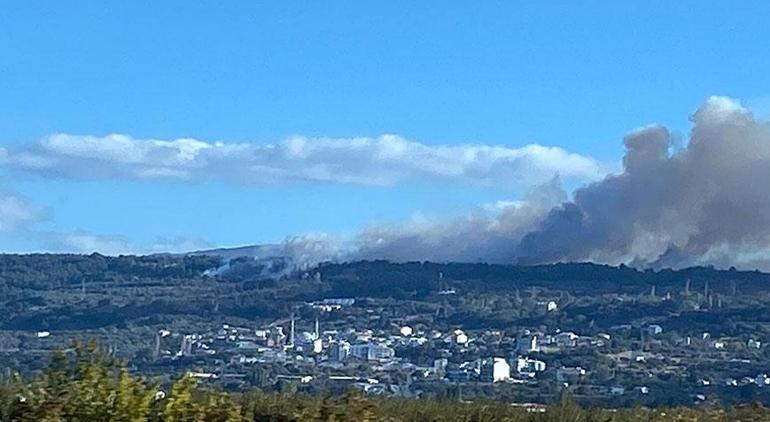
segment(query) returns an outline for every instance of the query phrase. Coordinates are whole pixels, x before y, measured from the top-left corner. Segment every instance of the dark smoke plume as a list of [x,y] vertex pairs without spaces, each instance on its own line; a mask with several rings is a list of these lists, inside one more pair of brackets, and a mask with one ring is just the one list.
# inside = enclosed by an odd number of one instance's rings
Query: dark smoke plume
[[757,121],[750,112],[731,99],[720,97],[712,97],[690,117],[693,125],[688,144],[682,150],[672,153],[670,132],[662,126],[650,126],[630,133],[624,140],[623,172],[577,190],[573,200],[551,210],[543,221],[519,242],[516,254],[521,263],[541,263],[559,261],[590,261],[660,267],[680,267],[696,265],[736,266],[768,268],[770,239],[770,132],[766,124]]
[[654,125],[633,131],[623,139],[626,149],[621,172],[576,190],[570,202],[556,182],[534,191],[523,201],[504,208],[496,215],[483,215],[440,223],[425,223],[416,227],[371,229],[359,235],[357,251],[350,255],[354,258],[379,258],[395,260],[477,261],[533,264],[568,261],[590,261],[603,263],[675,268],[694,265],[737,266],[743,268],[770,269],[770,130],[737,102],[726,97],[712,97],[691,116],[693,126],[687,146],[673,152],[671,135],[665,127]]

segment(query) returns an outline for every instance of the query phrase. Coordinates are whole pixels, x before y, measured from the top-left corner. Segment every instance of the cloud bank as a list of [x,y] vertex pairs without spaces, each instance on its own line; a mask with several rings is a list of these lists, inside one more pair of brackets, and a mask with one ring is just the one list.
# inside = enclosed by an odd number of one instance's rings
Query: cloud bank
[[[173,140],[138,139],[123,135],[110,135],[102,137],[54,134],[34,144],[8,149],[0,147],[0,168],[10,173],[31,175],[55,179],[86,180],[137,180],[191,183],[209,180],[246,185],[266,185],[298,183],[332,183],[388,186],[411,183],[498,185],[503,179],[506,186],[523,187],[543,182],[557,174],[577,182],[597,179],[607,172],[603,165],[592,158],[568,152],[562,148],[530,145],[519,148],[480,145],[430,146],[392,135],[342,139],[293,137],[277,144],[265,144],[209,142],[186,138]],[[27,229],[39,216],[39,207],[11,192],[0,191],[0,231],[16,231],[48,251],[85,253],[98,252],[111,255],[188,251],[213,247],[208,242],[195,238],[161,239],[155,242],[137,242],[125,235],[96,233],[86,230],[58,232]],[[329,235],[315,241],[313,236],[302,235],[289,238],[278,248],[287,255],[296,255],[296,262],[307,262],[333,255],[341,255],[351,248],[332,241]]]
[[171,140],[136,139],[123,135],[110,135],[102,137],[57,134],[45,138],[33,145],[13,150],[0,149],[0,164],[10,169],[53,178],[155,180],[188,181],[216,180],[231,183],[256,185],[313,182],[390,186],[410,182],[432,182],[487,185],[503,183],[515,187],[526,187],[545,182],[558,173],[564,178],[582,182],[599,179],[606,173],[606,169],[594,159],[558,148],[532,144],[520,148],[480,145],[447,146],[422,144],[393,135],[386,135],[376,138],[349,138],[341,139],[293,137],[277,144],[264,144],[208,142],[188,138]]

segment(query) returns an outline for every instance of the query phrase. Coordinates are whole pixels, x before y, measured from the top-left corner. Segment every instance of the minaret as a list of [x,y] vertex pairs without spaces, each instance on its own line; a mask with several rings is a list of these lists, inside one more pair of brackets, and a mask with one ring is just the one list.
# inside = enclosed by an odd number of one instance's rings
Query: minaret
[[179,351],[180,356],[185,356],[187,355],[188,343],[188,339],[187,335],[183,335],[181,344],[180,349],[180,353]]
[[449,306],[447,297],[444,293],[449,289],[444,282],[444,277],[443,272],[438,272],[439,288],[439,294],[442,295],[442,301],[438,316],[442,318],[446,318],[448,314],[448,306]]
[[293,314],[292,314],[291,318],[290,329],[290,346],[293,348],[295,345],[295,318]]
[[153,352],[153,356],[154,360],[156,360],[160,357],[160,353],[161,337],[160,332],[158,331],[155,336],[155,342]]
[[315,322],[315,339],[319,339],[320,337],[320,325],[318,317],[316,317]]

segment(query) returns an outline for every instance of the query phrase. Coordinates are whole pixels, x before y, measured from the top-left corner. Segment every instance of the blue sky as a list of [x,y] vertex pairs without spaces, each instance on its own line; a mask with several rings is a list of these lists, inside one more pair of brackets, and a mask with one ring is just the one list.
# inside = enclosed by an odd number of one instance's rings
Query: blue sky
[[[495,201],[520,199],[526,190],[559,172],[568,191],[617,167],[623,152],[621,137],[634,128],[659,122],[686,139],[689,115],[711,95],[730,95],[761,114],[770,110],[770,36],[766,36],[768,2],[547,2],[356,2],[259,4],[255,2],[14,2],[4,3],[0,18],[0,144],[10,159],[0,163],[0,198],[5,195],[5,212],[0,204],[0,251],[101,249],[106,252],[274,242],[297,233],[322,232],[349,236],[374,224],[396,224],[422,214],[431,218],[463,215]],[[171,141],[189,138],[205,143],[206,150],[217,142],[244,152],[223,152],[227,157],[179,164],[163,161],[167,150],[147,140]],[[559,157],[525,150],[524,165],[510,159],[530,144],[561,148]],[[250,146],[278,145],[282,152],[253,161]],[[101,144],[141,149],[128,161]],[[445,160],[480,151],[486,157],[447,164]],[[416,168],[411,156],[428,161],[429,172]],[[394,145],[400,148],[397,157],[378,162]],[[54,134],[70,134],[59,143],[49,141]],[[298,152],[286,139],[303,139]],[[47,164],[32,167],[28,156]],[[106,138],[111,134],[126,134],[127,139]]]

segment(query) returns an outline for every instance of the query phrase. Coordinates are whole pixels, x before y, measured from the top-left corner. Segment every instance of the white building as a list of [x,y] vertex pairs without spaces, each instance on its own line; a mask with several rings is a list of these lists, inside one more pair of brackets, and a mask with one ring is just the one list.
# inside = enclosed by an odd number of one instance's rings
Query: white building
[[713,340],[708,342],[709,347],[711,347],[715,349],[720,349],[718,350],[724,349],[726,345],[725,341],[719,340]]
[[537,335],[526,335],[521,337],[517,341],[517,349],[519,354],[525,355],[530,353],[539,352],[538,339]]
[[318,338],[313,341],[313,352],[316,354],[320,354],[323,350],[323,343],[322,339]]
[[334,342],[330,345],[329,358],[334,361],[339,362],[345,361],[350,354],[351,347],[349,343],[344,341]]
[[358,344],[350,346],[350,355],[360,359],[369,360],[382,360],[389,359],[395,356],[395,351],[391,348],[385,345],[365,343],[366,344]]
[[494,358],[493,362],[492,381],[497,382],[505,381],[510,379],[510,366],[505,359],[501,358]]
[[518,357],[515,362],[515,368],[518,373],[532,373],[545,371],[546,367],[546,363],[543,361],[522,357]]
[[463,345],[467,343],[469,339],[467,335],[461,330],[457,329],[459,330],[455,330],[454,335],[454,342],[457,344]]
[[645,330],[647,335],[654,336],[663,333],[663,329],[660,325],[654,324],[647,326]]

